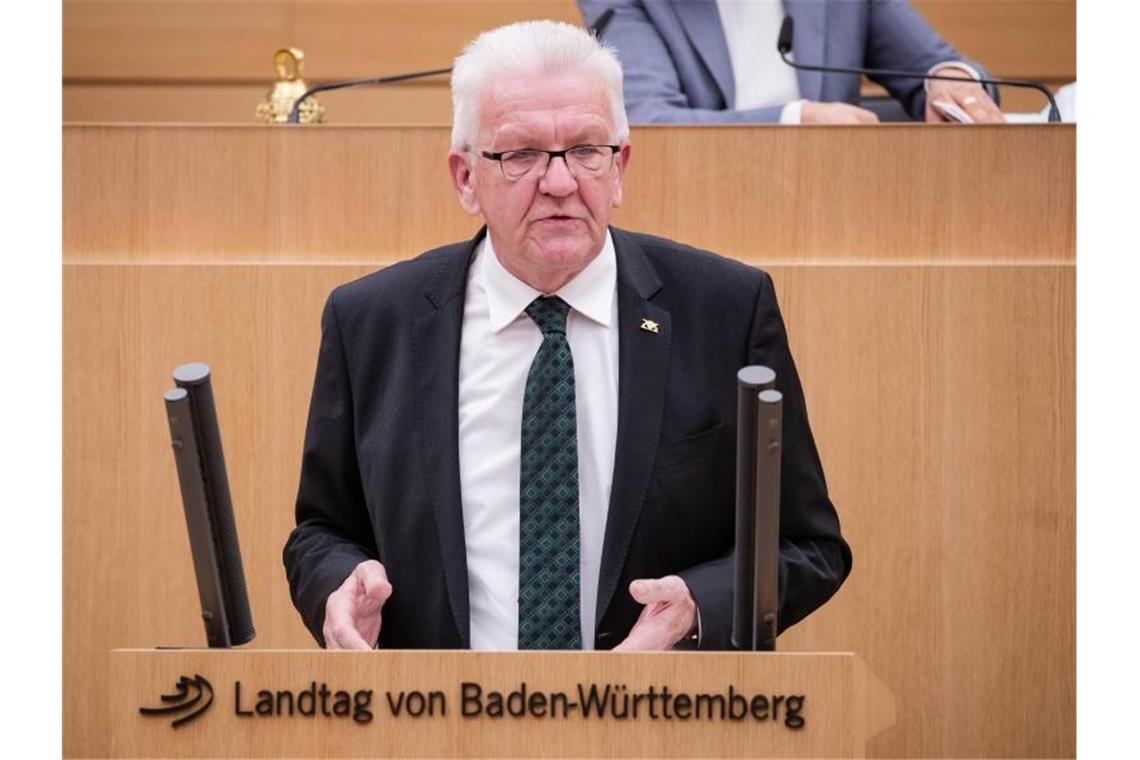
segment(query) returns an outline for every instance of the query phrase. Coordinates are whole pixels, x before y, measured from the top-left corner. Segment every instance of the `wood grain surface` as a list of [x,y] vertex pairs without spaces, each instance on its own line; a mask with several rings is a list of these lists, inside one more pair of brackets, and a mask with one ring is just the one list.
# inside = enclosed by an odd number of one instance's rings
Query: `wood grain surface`
[[364,77],[449,67],[464,46],[482,31],[520,19],[546,18],[580,24],[581,17],[573,0],[497,0],[474,2],[467,0],[369,0],[349,2],[338,0],[204,0],[149,1],[65,0],[63,29],[64,43],[63,75],[65,80],[147,79],[192,81],[271,82],[276,76],[272,61],[275,50],[285,46],[299,47],[305,54],[304,77],[316,81]]
[[[741,259],[769,262],[1072,262],[1075,248],[1075,129],[1074,125],[974,127],[899,125],[869,129],[857,127],[636,127],[624,203],[614,218],[619,227],[649,231]],[[460,210],[446,168],[449,128],[429,127],[86,126],[63,127],[63,237],[66,262],[155,261],[306,261],[380,263],[403,259],[446,242],[471,236],[480,223]]]
[[984,65],[993,75],[1009,78],[1028,78],[1065,83],[1076,80],[1076,0],[916,0],[911,3],[943,39],[964,55]]
[[[69,84],[64,87],[63,117],[64,123],[175,123],[256,124],[256,106],[267,99],[271,83],[225,84],[192,82],[177,84],[168,84],[149,81],[123,83],[101,82]],[[326,126],[359,124],[424,125],[450,126],[452,107],[447,77],[441,81],[411,82],[382,87],[333,91],[314,96],[324,109]]]
[[[774,276],[831,492],[856,557],[854,573],[833,601],[780,639],[783,651],[855,651],[898,697],[898,723],[868,747],[881,757],[1072,756],[1075,751],[1074,127],[996,128],[638,129],[620,225],[674,237],[767,268]],[[197,359],[211,365],[260,648],[314,647],[289,600],[279,553],[290,528],[322,303],[331,288],[393,261],[471,234],[478,223],[458,212],[442,164],[448,136],[443,128],[321,128],[74,126],[64,128],[64,749],[67,757],[108,755],[110,649],[204,643],[161,394],[175,365]]]
[[[361,757],[863,757],[867,736],[891,720],[892,698],[857,656],[849,654],[558,653],[386,652],[324,654],[310,650],[269,650],[164,652],[120,650],[110,654],[111,753],[118,757]],[[580,703],[579,686],[625,694],[668,689],[672,696],[667,718],[659,698],[651,718],[649,702],[642,698],[636,713],[619,698],[617,710],[625,718],[584,716],[580,709],[542,710],[543,714],[487,716],[494,690],[505,697],[526,687],[527,700],[511,699],[512,709],[534,704],[534,694],[563,694],[558,704]],[[318,700],[315,715],[255,713],[258,691],[298,693],[323,687],[360,700],[359,718],[322,714]],[[201,674],[209,684],[200,688],[213,702],[184,726],[172,729],[169,718],[139,716],[138,707],[154,705],[184,674]],[[703,703],[699,718],[691,701],[680,719],[673,704],[678,693],[723,696],[726,705],[729,686],[749,703],[758,694],[770,702],[764,719],[723,717],[716,702]],[[793,711],[803,724],[789,727],[785,696],[798,695],[802,701]],[[476,714],[472,688],[462,701],[463,683],[479,686],[482,714]]]
[[[870,754],[883,757],[1070,756],[1075,752],[1074,266],[1070,265],[779,265],[766,266],[774,276],[833,499],[855,556],[854,573],[832,602],[779,640],[783,651],[855,651],[898,698],[898,724],[870,744]],[[66,264],[64,268],[64,581],[65,755],[107,755],[109,649],[205,643],[161,397],[175,365],[193,359],[210,363],[260,648],[314,647],[290,601],[279,554],[290,527],[323,298],[332,287],[368,272],[368,264]]]
[[[319,0],[63,0],[63,75],[66,82],[101,80],[139,80],[269,82],[275,77],[271,56],[279,47],[296,46],[306,52],[305,75],[312,80],[342,79],[446,67],[479,32],[520,19],[553,19],[579,25],[583,22],[574,0],[495,0],[476,2],[461,0],[358,0],[354,2]],[[942,37],[962,53],[1002,76],[1073,80],[1076,76],[1075,37],[1077,4],[1072,0],[917,0],[912,4]]]

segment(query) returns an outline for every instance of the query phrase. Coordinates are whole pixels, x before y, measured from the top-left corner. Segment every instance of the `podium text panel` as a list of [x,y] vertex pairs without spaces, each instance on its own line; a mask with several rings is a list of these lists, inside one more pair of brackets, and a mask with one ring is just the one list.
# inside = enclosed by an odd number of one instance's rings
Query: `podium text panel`
[[[113,756],[324,757],[862,757],[866,738],[893,721],[893,697],[857,657],[850,654],[558,653],[548,652],[502,653],[380,651],[367,653],[263,650],[220,652],[122,651],[111,652],[110,705]],[[179,698],[163,700],[183,677],[194,680]],[[176,707],[165,715],[140,715],[139,707]]]

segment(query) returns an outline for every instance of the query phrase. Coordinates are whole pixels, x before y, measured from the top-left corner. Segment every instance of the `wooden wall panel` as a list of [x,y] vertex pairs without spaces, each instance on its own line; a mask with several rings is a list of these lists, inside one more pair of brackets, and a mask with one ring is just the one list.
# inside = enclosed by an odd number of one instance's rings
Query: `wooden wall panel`
[[[937,127],[897,125],[871,129],[856,127],[783,128],[775,127],[636,128],[624,207],[616,215],[617,225],[661,234],[737,257],[770,261],[1072,261],[1075,243],[1075,128],[1071,126]],[[460,210],[445,167],[449,128],[320,127],[299,129],[262,127],[72,126],[64,127],[63,225],[66,261],[152,260],[393,261],[474,233],[479,224]]]
[[1068,267],[993,267],[954,272],[934,267],[779,269],[777,282],[830,486],[855,555],[854,574],[838,598],[807,625],[782,638],[783,647],[810,650],[831,647],[837,638],[854,637],[859,651],[900,697],[897,726],[868,749],[879,756],[1069,756],[1073,751],[1075,623],[1074,336],[1074,270]]
[[349,2],[334,0],[180,0],[174,3],[152,0],[64,0],[64,80],[146,79],[243,83],[270,82],[275,78],[272,56],[279,47],[293,46],[305,51],[305,78],[317,80],[353,78],[447,67],[479,32],[518,20],[546,18],[580,24],[580,16],[573,0],[496,0],[476,2],[465,0],[372,0]]
[[[256,107],[265,99],[270,87],[267,82],[260,84],[229,85],[225,84],[189,84],[174,86],[152,83],[121,85],[111,83],[66,85],[63,101],[63,119],[65,123],[181,123],[256,124]],[[450,126],[452,109],[450,92],[445,79],[441,84],[400,84],[389,87],[336,91],[322,94],[317,98],[325,110],[324,126],[352,124],[414,124]]]
[[272,58],[275,49],[291,44],[288,4],[269,2],[149,2],[145,1],[109,2],[102,0],[65,0],[63,7],[63,80],[232,80],[274,78]]
[[1005,77],[1031,78],[1066,83],[1076,80],[1076,1],[1069,0],[913,0],[913,5],[942,37],[964,55],[985,65],[993,74]]
[[[870,747],[876,756],[1073,756],[1075,749],[1074,269],[1072,265],[924,266],[777,265],[768,267],[775,278],[831,491],[855,554],[855,571],[836,599],[781,639],[782,649],[856,650],[899,699],[899,724]],[[290,604],[279,552],[291,524],[304,423],[317,345],[319,312],[328,289],[370,270],[365,264],[66,264],[64,268],[64,581],[65,755],[106,755],[106,655],[110,648],[203,643],[195,589],[161,398],[173,366],[187,360],[207,360],[216,372],[215,390],[260,648],[314,646]]]
[[367,268],[259,266],[222,266],[66,266],[64,272],[64,586],[65,756],[106,756],[106,654],[112,647],[169,645],[202,646],[206,639],[196,610],[197,594],[161,393],[172,385],[171,370],[185,361],[208,361],[215,374],[215,394],[259,648],[308,646],[312,643],[290,603],[280,560],[297,482],[307,403],[319,337],[319,309],[333,285],[365,272]]
[[[308,76],[318,79],[349,78],[381,73],[445,67],[478,32],[517,20],[542,17],[581,25],[582,19],[573,0],[466,2],[462,0],[379,0],[348,2],[324,0],[263,1],[241,0],[64,0],[64,78],[68,80],[103,79],[141,79],[255,81],[273,77],[272,54],[279,47],[292,44],[306,51]],[[1068,81],[1075,78],[1076,3],[1072,0],[915,0],[913,5],[949,43],[998,74]]]

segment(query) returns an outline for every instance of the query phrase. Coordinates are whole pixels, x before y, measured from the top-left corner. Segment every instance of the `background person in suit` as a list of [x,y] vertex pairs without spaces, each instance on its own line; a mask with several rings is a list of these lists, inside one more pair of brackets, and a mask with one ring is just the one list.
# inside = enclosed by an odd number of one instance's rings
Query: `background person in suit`
[[461,207],[487,223],[474,240],[440,248],[335,289],[326,303],[293,529],[283,556],[293,600],[314,637],[328,648],[408,647],[664,649],[694,638],[702,648],[730,648],[734,512],[736,370],[757,362],[774,368],[785,399],[780,562],[780,626],[792,625],[832,596],[851,569],[851,557],[828,494],[771,280],[762,271],[662,239],[609,228],[610,213],[619,205],[631,151],[617,59],[582,29],[552,22],[524,22],[484,33],[457,59],[452,79],[454,120],[449,166]]
[[795,19],[793,59],[804,64],[889,69],[964,76],[961,82],[899,78],[877,78],[906,113],[901,115],[893,103],[874,107],[888,118],[947,122],[929,103],[945,99],[958,105],[979,123],[1002,123],[996,92],[970,80],[987,74],[978,64],[968,61],[950,46],[903,0],[643,0],[579,0],[580,11],[589,22],[611,7],[616,13],[604,33],[604,40],[616,47],[625,75],[625,100],[633,123],[734,123],[849,124],[878,122],[879,114],[860,106],[860,75],[794,70],[780,59],[775,43],[785,14]]

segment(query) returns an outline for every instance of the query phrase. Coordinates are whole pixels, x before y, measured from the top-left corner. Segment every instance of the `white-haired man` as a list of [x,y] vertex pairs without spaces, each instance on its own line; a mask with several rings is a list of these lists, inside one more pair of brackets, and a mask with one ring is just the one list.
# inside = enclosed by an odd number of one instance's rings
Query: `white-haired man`
[[848,574],[852,559],[827,492],[770,278],[759,270],[664,240],[608,227],[631,156],[619,65],[612,52],[578,28],[552,22],[523,22],[482,34],[457,58],[453,75],[454,126],[448,163],[461,206],[487,223],[475,239],[431,251],[334,290],[326,305],[296,508],[297,523],[283,554],[294,602],[315,638],[328,648],[390,647],[508,649],[666,649],[692,640],[704,648],[729,648],[731,620],[736,369],[750,363],[774,367],[785,402],[781,517],[780,627],[793,624],[828,599]]

